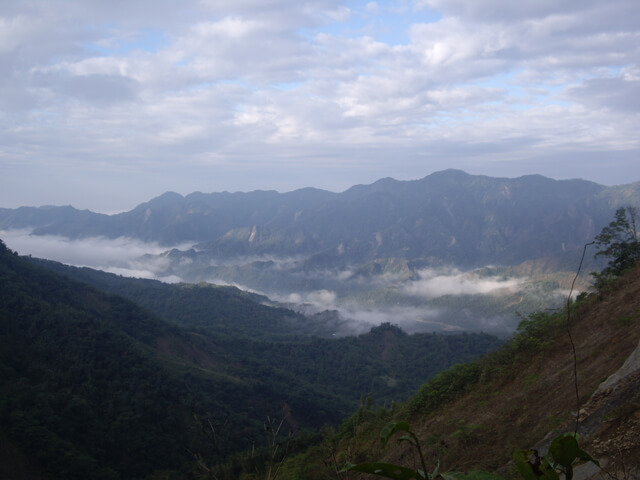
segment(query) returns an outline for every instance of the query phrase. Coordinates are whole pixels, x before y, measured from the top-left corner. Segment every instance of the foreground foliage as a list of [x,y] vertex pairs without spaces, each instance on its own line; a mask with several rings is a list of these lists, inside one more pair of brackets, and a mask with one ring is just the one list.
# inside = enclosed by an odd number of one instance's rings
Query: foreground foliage
[[608,264],[601,272],[591,274],[596,278],[596,287],[601,288],[608,282],[620,276],[631,269],[640,259],[640,241],[638,228],[640,219],[640,213],[636,207],[620,207],[615,213],[615,219],[602,229],[601,233],[595,237],[595,244],[598,251],[594,256],[598,257],[602,256],[608,259]]
[[591,462],[600,467],[599,462],[586,452],[579,447],[577,434],[571,432],[555,437],[552,441],[549,447],[548,457],[539,457],[537,450],[516,450],[513,455],[514,461],[522,477],[526,480],[559,480],[558,472],[563,475],[565,480],[571,480],[573,477],[573,467],[576,462]]
[[[400,432],[405,432],[397,441],[408,442],[415,450],[419,456],[421,468],[414,469],[391,463],[373,462],[357,464],[348,464],[343,471],[348,472],[362,472],[394,480],[432,480],[440,476],[445,480],[503,480],[501,476],[485,471],[472,471],[467,474],[460,472],[439,472],[439,467],[437,463],[430,474],[427,469],[421,444],[416,435],[411,430],[408,422],[398,422],[389,424],[381,431],[380,438],[384,448],[393,434]],[[515,450],[513,458],[519,472],[524,480],[559,480],[559,473],[563,474],[565,480],[573,480],[573,467],[576,461],[589,461],[599,466],[599,462],[579,447],[576,433],[566,433],[554,438],[550,445],[548,457],[539,457],[537,450]]]

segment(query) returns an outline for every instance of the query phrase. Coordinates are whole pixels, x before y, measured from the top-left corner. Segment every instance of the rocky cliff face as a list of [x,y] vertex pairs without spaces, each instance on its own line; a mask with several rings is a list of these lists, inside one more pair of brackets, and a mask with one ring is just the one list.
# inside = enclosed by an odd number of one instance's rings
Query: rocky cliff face
[[[620,369],[604,381],[580,411],[580,427],[587,447],[598,459],[603,470],[616,478],[640,478],[640,342]],[[576,470],[576,480],[601,478],[602,472],[593,465],[584,465]]]

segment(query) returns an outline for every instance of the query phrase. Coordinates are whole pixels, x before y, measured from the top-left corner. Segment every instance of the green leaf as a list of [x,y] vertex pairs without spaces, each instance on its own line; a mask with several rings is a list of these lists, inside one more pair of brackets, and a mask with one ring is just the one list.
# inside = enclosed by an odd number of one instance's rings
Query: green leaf
[[531,452],[530,450],[516,450],[513,455],[513,459],[516,466],[521,476],[526,480],[538,480],[538,477],[533,470],[532,465],[529,463],[528,458]]
[[376,475],[395,480],[426,480],[424,475],[417,471],[393,464],[381,463],[373,462],[375,463],[366,463],[355,465],[347,465],[343,471],[354,471]]
[[417,445],[413,437],[409,435],[404,435],[398,438],[398,440],[399,442],[404,441],[406,441],[410,443],[415,446],[417,446]]
[[541,462],[540,469],[541,474],[542,472],[542,478],[549,480],[559,480],[559,476],[555,469],[551,466],[546,458],[543,458]]
[[397,422],[386,425],[381,431],[380,436],[381,441],[383,446],[387,446],[386,445],[389,439],[393,434],[399,431],[403,431],[411,434],[409,422],[403,421],[401,422]]
[[593,458],[590,454],[586,452],[581,449],[578,449],[578,458],[581,460],[586,461],[590,461],[599,467],[600,467],[599,461]]
[[[533,450],[516,450],[513,455],[513,459],[520,474],[526,480],[559,480],[559,477],[556,471],[551,467],[546,459],[537,457],[537,453]],[[531,463],[530,458],[532,456],[537,459],[540,463]]]
[[566,468],[571,466],[575,460],[589,461],[599,466],[599,462],[590,455],[590,454],[579,448],[578,442],[579,436],[574,435],[574,433],[569,432],[556,437],[552,442],[548,451],[553,458],[554,462]]
[[577,458],[580,450],[575,436],[571,433],[555,437],[549,448],[549,454],[552,456],[554,463],[560,465],[565,468],[570,467]]
[[438,475],[439,471],[440,463],[441,462],[437,461],[433,471],[432,472],[428,477],[430,479],[435,479]]

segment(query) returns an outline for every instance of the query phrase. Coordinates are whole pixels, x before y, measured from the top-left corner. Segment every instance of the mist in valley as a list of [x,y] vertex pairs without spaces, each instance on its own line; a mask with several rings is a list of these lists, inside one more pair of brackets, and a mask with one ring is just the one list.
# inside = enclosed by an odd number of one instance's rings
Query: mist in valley
[[398,325],[408,333],[480,331],[506,336],[516,328],[521,315],[540,308],[560,306],[567,293],[557,283],[514,274],[508,269],[489,266],[465,272],[453,266],[413,268],[402,259],[380,260],[363,265],[348,265],[331,269],[314,267],[307,257],[248,256],[218,257],[194,249],[192,244],[176,245],[172,248],[129,238],[110,239],[99,237],[70,240],[59,236],[31,234],[29,230],[5,230],[0,235],[8,247],[20,254],[58,261],[69,265],[93,268],[128,277],[154,279],[170,283],[183,282],[192,283],[205,282],[218,285],[229,285],[268,297],[268,303],[286,307],[304,314],[316,322],[323,323],[334,336],[355,335],[368,332],[372,327],[386,322]]

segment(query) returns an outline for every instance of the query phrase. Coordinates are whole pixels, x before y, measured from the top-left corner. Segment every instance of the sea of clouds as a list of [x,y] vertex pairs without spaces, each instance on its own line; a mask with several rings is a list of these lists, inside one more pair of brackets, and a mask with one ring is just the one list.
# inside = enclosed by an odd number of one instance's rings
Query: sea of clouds
[[[398,325],[408,332],[431,331],[460,331],[473,327],[487,331],[504,332],[513,328],[513,319],[490,317],[486,318],[476,312],[460,311],[454,319],[446,307],[430,305],[430,301],[445,296],[480,295],[501,295],[517,292],[526,283],[526,279],[505,277],[498,275],[480,275],[477,271],[465,272],[455,268],[428,268],[417,271],[410,279],[393,274],[365,278],[354,274],[349,268],[337,271],[322,270],[303,272],[295,268],[300,258],[282,259],[269,258],[273,268],[300,280],[305,275],[315,280],[308,285],[326,284],[328,288],[292,288],[288,291],[275,290],[263,285],[249,285],[224,277],[208,278],[209,283],[232,285],[244,290],[265,295],[275,301],[310,315],[329,310],[337,313],[343,322],[342,333],[358,334],[366,332],[373,326],[386,322]],[[125,276],[159,280],[172,283],[184,281],[168,256],[166,246],[123,237],[112,239],[101,237],[73,239],[49,235],[34,235],[28,230],[0,230],[0,236],[9,248],[21,254],[58,261],[69,265],[89,267]],[[372,302],[361,296],[345,294],[356,290],[360,292],[384,290],[394,292],[398,301],[389,303]],[[220,259],[218,263],[239,265],[265,259],[250,258]],[[193,261],[184,256],[178,263],[181,267]],[[188,250],[192,244],[175,245],[179,250]]]

